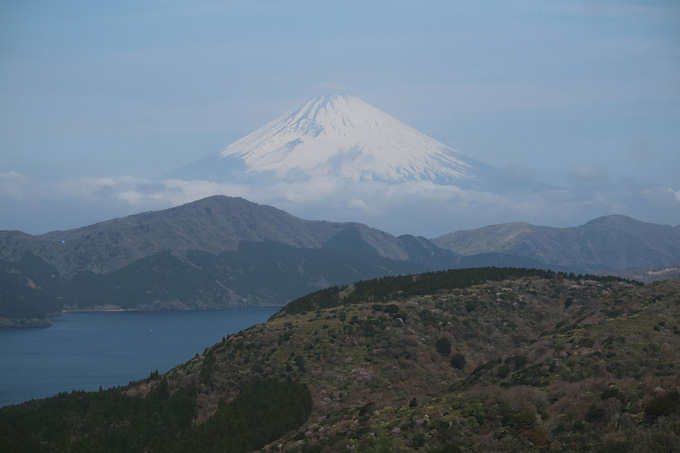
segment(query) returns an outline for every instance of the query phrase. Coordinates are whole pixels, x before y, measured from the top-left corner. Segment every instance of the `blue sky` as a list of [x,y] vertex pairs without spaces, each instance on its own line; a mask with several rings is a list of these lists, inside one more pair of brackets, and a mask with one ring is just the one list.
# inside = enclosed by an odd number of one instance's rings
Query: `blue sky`
[[[352,94],[465,154],[523,177],[575,189],[578,194],[564,210],[554,198],[555,213],[537,206],[527,211],[478,204],[479,212],[432,227],[398,225],[369,216],[332,220],[359,220],[398,233],[436,234],[493,223],[524,220],[554,226],[578,225],[598,215],[619,213],[656,223],[680,224],[680,6],[674,1],[502,1],[478,2],[424,1],[129,1],[101,2],[69,1],[0,2],[0,229],[18,229],[33,233],[76,227],[115,216],[165,207],[209,193],[205,189],[184,189],[183,198],[140,196],[139,185],[154,185],[162,175],[224,147],[310,97],[328,93]],[[315,212],[290,205],[278,206],[309,218]]]

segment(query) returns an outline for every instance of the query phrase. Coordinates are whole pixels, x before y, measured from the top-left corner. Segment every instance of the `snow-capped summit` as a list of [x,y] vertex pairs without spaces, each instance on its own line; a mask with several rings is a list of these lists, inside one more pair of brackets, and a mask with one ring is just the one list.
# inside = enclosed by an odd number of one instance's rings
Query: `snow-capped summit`
[[269,181],[299,181],[321,176],[334,176],[349,181],[380,181],[392,183],[421,180],[464,187],[479,187],[494,168],[463,155],[355,97],[344,95],[329,95],[314,97],[250,134],[221,150],[172,173],[170,178],[207,180],[219,182],[236,181],[260,182],[263,176]]

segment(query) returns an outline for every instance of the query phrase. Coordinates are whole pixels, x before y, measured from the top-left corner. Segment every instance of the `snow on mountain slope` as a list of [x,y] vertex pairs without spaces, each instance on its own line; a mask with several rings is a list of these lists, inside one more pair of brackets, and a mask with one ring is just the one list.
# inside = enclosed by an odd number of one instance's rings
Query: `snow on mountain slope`
[[170,174],[169,178],[203,180],[218,182],[242,182],[257,183],[277,181],[302,181],[317,177],[332,176],[348,181],[378,181],[392,183],[411,181],[423,181],[469,188],[482,188],[494,168],[474,160],[442,144],[357,98],[345,95],[331,95],[313,98],[225,148]]

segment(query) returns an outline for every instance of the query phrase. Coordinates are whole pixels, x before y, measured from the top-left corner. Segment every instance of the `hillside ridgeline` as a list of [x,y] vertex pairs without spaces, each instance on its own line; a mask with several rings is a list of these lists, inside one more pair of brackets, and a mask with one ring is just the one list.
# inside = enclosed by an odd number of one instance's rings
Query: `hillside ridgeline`
[[110,273],[143,258],[168,250],[180,255],[189,250],[204,251],[217,254],[237,251],[242,242],[259,242],[267,240],[301,248],[317,249],[347,227],[354,229],[365,242],[375,249],[375,253],[389,259],[404,260],[408,257],[396,237],[358,223],[337,223],[321,221],[307,221],[270,206],[256,204],[243,199],[223,196],[214,196],[166,210],[148,212],[110,220],[85,227],[33,236],[15,231],[0,232],[0,259],[11,262],[17,261],[28,251],[56,268],[62,277],[69,278],[86,271],[97,273]]

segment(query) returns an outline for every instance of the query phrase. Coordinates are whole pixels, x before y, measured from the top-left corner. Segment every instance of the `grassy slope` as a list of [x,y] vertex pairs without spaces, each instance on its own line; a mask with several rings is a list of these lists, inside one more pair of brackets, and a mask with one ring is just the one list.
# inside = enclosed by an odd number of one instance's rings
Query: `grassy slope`
[[[517,277],[511,279],[408,296],[397,291],[392,298],[343,304],[352,300],[353,287],[338,289],[338,305],[278,316],[266,323],[229,337],[166,375],[170,393],[196,387],[194,425],[210,421],[224,400],[229,401],[261,378],[304,383],[311,393],[313,409],[307,421],[263,449],[277,451],[345,451],[627,451],[676,451],[680,440],[678,378],[680,355],[680,281],[672,280],[641,287],[618,281],[603,282],[539,277]],[[146,399],[156,394],[163,380],[153,378],[124,390],[129,397]],[[192,437],[190,433],[178,432],[179,440]],[[448,342],[450,349],[436,347]]]
[[[353,445],[361,452],[388,446],[394,450],[433,449],[447,445],[474,451],[502,449],[567,451],[589,445],[603,448],[614,445],[622,451],[632,445],[672,443],[679,439],[677,425],[672,431],[652,422],[645,409],[654,396],[677,388],[680,341],[680,281],[670,281],[639,288],[622,282],[578,282],[562,279],[522,278],[381,303],[354,304],[281,317],[229,338],[207,351],[206,355],[174,370],[168,377],[178,385],[200,376],[199,417],[208,417],[223,396],[232,397],[255,376],[271,376],[305,382],[312,392],[315,410],[309,423],[283,441],[293,452],[300,448],[341,450]],[[440,354],[434,346],[438,338],[447,338],[451,344],[450,356]],[[462,370],[452,367],[449,360],[454,353],[464,354],[467,363]],[[393,303],[400,309],[395,315],[387,308]],[[602,399],[608,390],[614,397]]]

